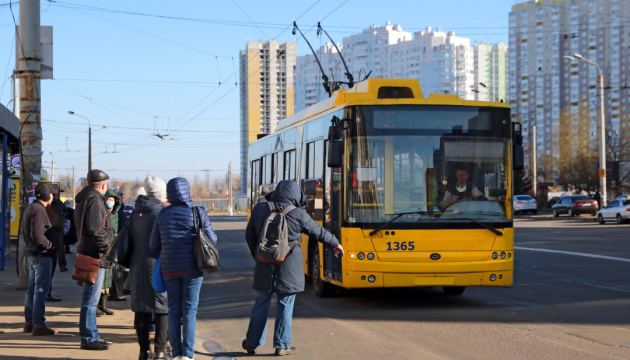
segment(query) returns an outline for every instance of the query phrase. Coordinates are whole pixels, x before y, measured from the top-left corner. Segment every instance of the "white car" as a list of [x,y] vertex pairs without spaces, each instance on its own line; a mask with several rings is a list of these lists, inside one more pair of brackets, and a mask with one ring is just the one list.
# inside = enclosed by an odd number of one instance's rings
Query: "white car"
[[600,210],[597,215],[598,220],[600,224],[605,224],[606,221],[616,221],[619,225],[630,221],[630,199],[616,199],[611,201],[608,205]]
[[536,199],[529,195],[515,195],[514,198],[514,214],[532,212],[533,214],[537,214],[537,204]]

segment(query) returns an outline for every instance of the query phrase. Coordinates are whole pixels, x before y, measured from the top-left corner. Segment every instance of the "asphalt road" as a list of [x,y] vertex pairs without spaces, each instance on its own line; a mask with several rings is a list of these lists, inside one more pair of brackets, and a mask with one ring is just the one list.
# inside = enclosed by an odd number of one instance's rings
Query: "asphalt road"
[[[515,282],[513,288],[468,288],[461,297],[447,297],[438,289],[426,288],[342,291],[334,298],[320,299],[308,291],[297,296],[294,314],[292,346],[299,348],[293,359],[620,359],[630,359],[630,225],[602,225],[579,218],[571,219],[548,220],[544,217],[520,217],[516,221]],[[199,352],[194,359],[227,359],[248,357],[241,348],[254,295],[251,285],[253,261],[249,255],[244,240],[245,217],[213,217],[212,222],[219,236],[223,270],[207,277],[203,285],[198,316],[197,339]],[[273,318],[275,314],[272,310],[267,331],[267,342],[261,350],[262,355],[273,356]]]

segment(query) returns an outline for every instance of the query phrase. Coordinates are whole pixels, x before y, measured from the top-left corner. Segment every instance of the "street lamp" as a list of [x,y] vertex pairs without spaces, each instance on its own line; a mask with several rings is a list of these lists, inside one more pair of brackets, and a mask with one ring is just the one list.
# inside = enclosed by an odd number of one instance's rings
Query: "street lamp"
[[605,122],[604,99],[604,83],[600,65],[583,57],[581,54],[576,53],[571,56],[569,55],[563,57],[571,61],[581,61],[596,66],[598,73],[599,91],[600,109],[600,113],[598,127],[599,151],[599,162],[600,166],[599,168],[600,188],[602,193],[601,202],[602,207],[606,206],[607,202],[606,179],[606,167],[605,134]]
[[51,182],[54,182],[54,156],[52,152],[49,152],[49,154],[50,154],[52,158],[51,175]]
[[68,111],[69,116],[70,115],[74,115],[85,119],[88,121],[89,129],[89,140],[88,159],[88,170],[89,172],[92,168],[92,151],[91,132],[91,124],[89,118],[79,115],[72,111]]

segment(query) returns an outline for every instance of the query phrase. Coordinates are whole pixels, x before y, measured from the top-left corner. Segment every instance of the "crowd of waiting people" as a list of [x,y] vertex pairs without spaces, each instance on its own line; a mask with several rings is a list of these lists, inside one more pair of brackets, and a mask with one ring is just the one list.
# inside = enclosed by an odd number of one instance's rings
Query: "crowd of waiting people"
[[[58,330],[47,327],[45,320],[45,301],[60,301],[50,293],[53,272],[59,259],[61,271],[66,271],[65,254],[70,252],[67,244],[77,243],[77,256],[86,256],[100,261],[95,283],[83,283],[79,320],[80,348],[86,350],[107,350],[113,344],[99,336],[96,316],[113,313],[107,306],[107,300],[120,300],[122,296],[129,294],[140,351],[139,359],[165,359],[188,360],[194,357],[197,309],[203,276],[197,265],[194,253],[195,225],[194,208],[187,179],[177,177],[167,182],[155,176],[147,176],[136,200],[135,209],[128,220],[122,209],[124,198],[118,189],[108,189],[108,174],[94,168],[87,173],[87,184],[75,197],[76,208],[72,209],[67,202],[65,210],[49,184],[42,182],[35,187],[35,201],[24,210],[20,220],[29,277],[25,301],[25,332],[37,336],[55,335]],[[260,203],[254,207],[246,231],[246,240],[255,264],[253,288],[257,293],[245,339],[241,346],[251,355],[264,345],[268,311],[273,294],[278,296],[278,309],[273,344],[277,357],[297,352],[291,345],[291,324],[295,294],[304,291],[304,277],[302,271],[302,255],[298,240],[302,232],[331,247],[343,256],[343,249],[336,237],[314,222],[303,208],[305,201],[304,194],[295,181],[283,181],[265,198],[269,203]],[[263,263],[254,255],[266,219],[273,210],[293,206],[298,210],[286,213],[290,250],[282,262],[274,264]],[[125,225],[132,243],[129,269],[107,261],[105,255],[116,237]],[[201,210],[201,227],[212,243],[216,244],[217,238],[206,212]],[[157,292],[152,284],[157,258],[165,286],[166,292]],[[116,277],[126,277],[124,288],[117,284]],[[152,326],[155,331],[153,352],[150,348]],[[70,241],[60,240],[66,235]]]

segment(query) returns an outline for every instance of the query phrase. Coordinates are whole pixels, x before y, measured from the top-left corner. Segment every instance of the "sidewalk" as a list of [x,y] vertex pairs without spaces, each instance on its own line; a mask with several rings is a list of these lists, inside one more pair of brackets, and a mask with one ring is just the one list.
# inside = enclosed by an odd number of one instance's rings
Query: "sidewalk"
[[73,246],[73,254],[67,254],[69,272],[59,272],[57,267],[53,280],[53,295],[63,298],[62,302],[47,302],[46,307],[46,321],[48,326],[59,330],[58,335],[37,337],[21,332],[24,325],[24,291],[15,290],[17,283],[17,276],[15,268],[15,254],[5,262],[5,271],[0,271],[0,359],[22,360],[31,359],[138,359],[139,349],[133,323],[134,314],[130,309],[129,301],[108,303],[108,307],[114,310],[116,314],[109,316],[105,315],[97,318],[98,329],[103,339],[114,342],[107,351],[88,351],[80,349],[80,340],[78,327],[81,289],[71,277],[76,252]]

